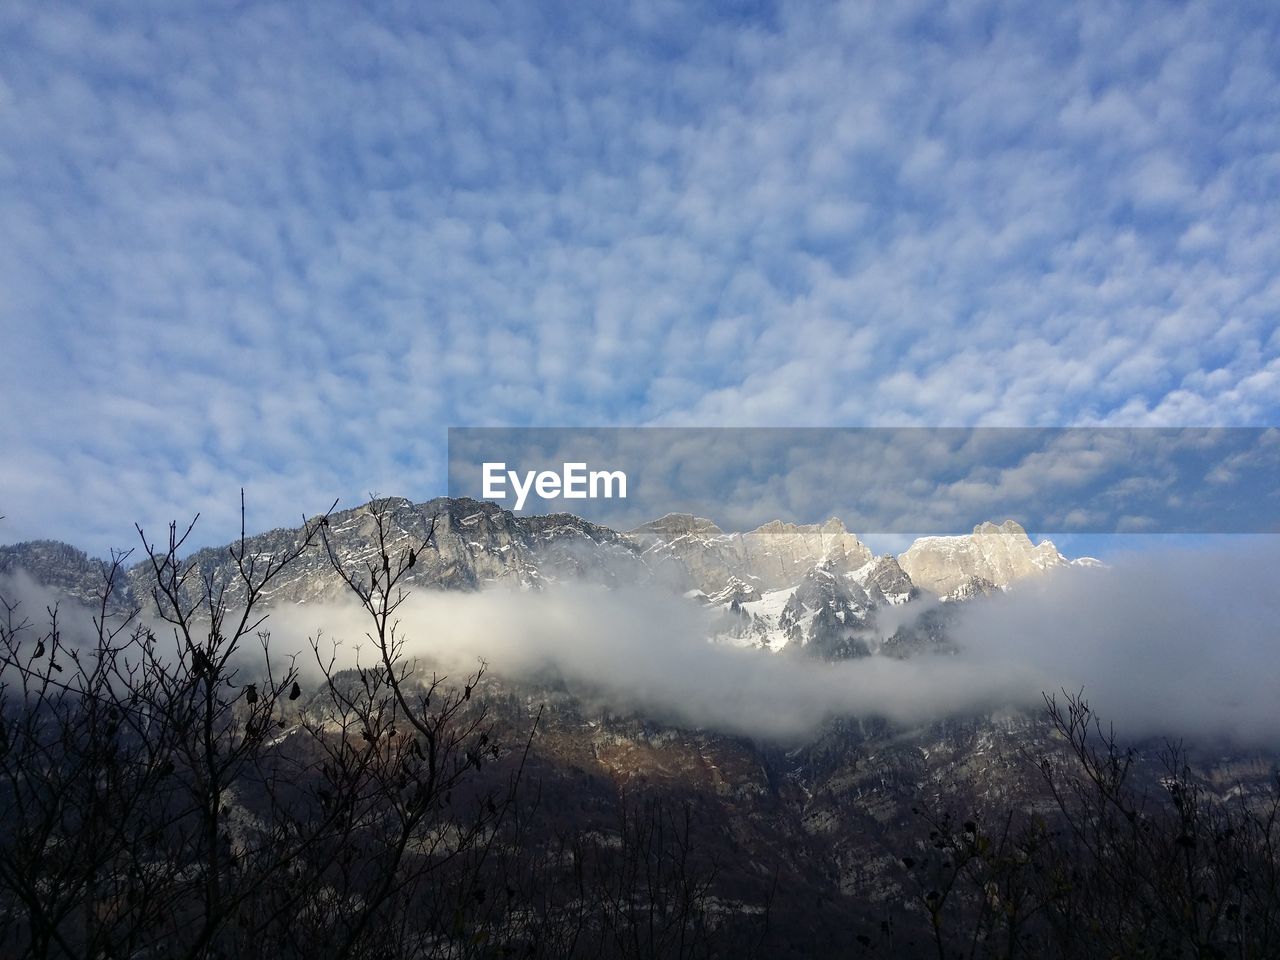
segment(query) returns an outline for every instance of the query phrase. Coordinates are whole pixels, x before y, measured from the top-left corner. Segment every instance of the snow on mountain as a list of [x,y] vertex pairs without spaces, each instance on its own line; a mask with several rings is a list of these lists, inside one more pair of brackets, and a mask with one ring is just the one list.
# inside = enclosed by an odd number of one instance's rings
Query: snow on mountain
[[896,558],[887,554],[874,558],[856,570],[849,572],[847,576],[862,587],[875,602],[895,605],[904,604],[919,595],[919,592]]
[[[0,577],[15,574],[20,570],[37,583],[70,600],[92,606],[100,596],[111,564],[87,556],[83,551],[62,542],[49,540],[36,540],[17,544],[0,546]],[[116,571],[112,587],[117,602],[126,607],[136,602],[122,569]]]
[[725,614],[717,640],[745,646],[766,648],[775,652],[790,648],[821,659],[841,659],[869,654],[874,646],[875,612],[877,604],[860,585],[845,575],[820,564],[806,572],[795,586],[765,592],[758,599],[731,602],[725,606]]
[[951,596],[958,590],[962,596],[982,592],[982,580],[1002,590],[1019,579],[1040,574],[1069,563],[1049,540],[1034,545],[1023,528],[1012,519],[998,526],[990,522],[979,524],[970,535],[921,537],[897,558],[901,567],[916,586],[941,596]]
[[[536,591],[561,579],[605,585],[660,585],[720,613],[714,640],[775,651],[800,652],[826,660],[882,652],[900,655],[938,642],[942,622],[916,625],[913,618],[887,612],[921,596],[922,589],[947,601],[963,601],[1002,589],[1015,581],[1068,563],[1049,541],[1035,546],[1016,522],[980,524],[969,537],[921,537],[902,556],[876,556],[838,520],[802,525],[774,521],[746,533],[727,533],[711,521],[685,514],[671,514],[623,534],[567,514],[519,517],[489,502],[443,498],[419,504],[396,498],[380,501],[388,519],[389,554],[419,548],[418,561],[404,585],[409,588],[477,590],[497,586]],[[0,548],[0,571],[23,567],[36,579],[82,601],[90,600],[100,580],[99,564],[68,546],[47,541]],[[304,603],[335,598],[346,591],[322,550],[314,545],[271,586],[270,603]],[[371,504],[332,514],[326,531],[337,556],[355,569],[381,558]],[[300,529],[279,529],[247,538],[246,551],[261,558],[284,553],[300,541]],[[235,578],[226,547],[199,550],[190,556],[202,573],[216,581]],[[142,562],[123,574],[119,598],[133,602],[151,595],[150,565]],[[420,549],[430,529],[432,545]],[[1085,557],[1075,565],[1097,565]]]
[[[641,557],[641,548],[627,536],[568,514],[518,517],[492,503],[446,497],[419,504],[400,498],[381,500],[388,522],[388,554],[399,555],[410,548],[419,549],[431,530],[431,544],[418,553],[418,562],[405,579],[405,587],[473,590],[496,586],[535,590],[558,580],[584,581],[606,585],[650,582],[652,573]],[[0,547],[0,573],[21,568],[36,580],[84,604],[92,601],[102,586],[101,564],[71,547],[46,540]],[[303,603],[335,599],[347,594],[322,547],[316,542],[274,581],[264,598],[273,603]],[[381,558],[372,508],[368,504],[331,514],[326,532],[338,558],[356,571]],[[216,582],[235,584],[235,568],[226,546],[199,549],[189,556],[202,575],[192,579],[193,590],[206,575]],[[246,538],[245,552],[261,561],[291,550],[302,540],[302,528],[281,528]],[[150,598],[155,577],[145,557],[124,572],[115,599],[121,606]]]
[[872,560],[872,552],[835,517],[822,524],[793,524],[775,520],[746,533],[726,533],[711,521],[685,514],[671,514],[630,531],[631,538],[643,548],[646,562],[664,579],[684,579],[710,596],[719,594],[735,579],[764,592],[793,586],[805,573],[821,563],[840,573],[856,570]]

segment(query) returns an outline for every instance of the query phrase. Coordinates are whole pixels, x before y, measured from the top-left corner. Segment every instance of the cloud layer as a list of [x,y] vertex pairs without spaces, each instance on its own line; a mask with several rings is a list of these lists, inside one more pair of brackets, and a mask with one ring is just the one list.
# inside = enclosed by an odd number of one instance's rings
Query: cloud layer
[[[1185,737],[1197,744],[1269,746],[1280,733],[1275,704],[1280,688],[1280,602],[1272,588],[1277,546],[1263,542],[1229,552],[1188,551],[1129,555],[1108,568],[1070,568],[959,610],[951,632],[959,652],[902,659],[879,656],[833,663],[707,643],[713,628],[709,613],[677,596],[651,591],[562,586],[543,592],[419,593],[400,610],[406,653],[464,674],[483,658],[497,675],[513,678],[563,677],[574,691],[614,707],[636,709],[651,717],[769,738],[803,738],[832,716],[882,717],[907,726],[1008,708],[1040,710],[1044,693],[1083,691],[1094,707],[1126,737]],[[350,607],[291,608],[271,616],[276,650],[299,648],[322,628],[349,663],[359,642],[371,653],[362,616]],[[901,620],[932,606],[921,601],[913,611],[892,610],[882,629],[891,633]]]
[[1075,4],[1050,12],[978,2],[639,4],[262,4],[54,3],[0,9],[0,451],[0,538],[57,535],[99,552],[127,540],[134,519],[153,525],[203,509],[209,543],[235,530],[236,488],[249,486],[252,528],[273,526],[373,490],[423,498],[443,491],[445,427],[452,424],[901,425],[1268,424],[1278,415],[1280,264],[1272,226],[1280,220],[1278,10],[1263,4]]
[[[1280,734],[1280,656],[1280,597],[1274,589],[1280,546],[1267,537],[1223,548],[1134,553],[1118,557],[1109,567],[1064,568],[1043,577],[1020,581],[1010,591],[954,608],[948,631],[956,650],[901,659],[878,655],[828,664],[791,651],[776,653],[708,642],[717,629],[712,613],[681,596],[658,589],[607,589],[565,582],[534,593],[497,588],[480,592],[418,591],[397,611],[404,657],[460,678],[484,660],[493,674],[510,679],[563,683],[583,700],[673,723],[786,741],[806,738],[832,717],[884,718],[909,728],[945,719],[1013,709],[1040,711],[1043,693],[1082,691],[1098,713],[1126,738],[1185,737],[1194,747],[1273,747]],[[272,611],[267,621],[274,658],[295,657],[309,685],[319,680],[311,640],[341,668],[376,659],[367,617],[354,603],[288,605]],[[0,594],[40,630],[56,595],[21,574],[0,577]],[[90,619],[64,604],[60,623],[63,641],[80,647],[94,643]],[[883,611],[880,639],[939,605],[931,599]],[[262,657],[257,638],[247,638],[240,660],[240,683],[252,680]],[[152,625],[162,642],[173,630],[158,621]]]

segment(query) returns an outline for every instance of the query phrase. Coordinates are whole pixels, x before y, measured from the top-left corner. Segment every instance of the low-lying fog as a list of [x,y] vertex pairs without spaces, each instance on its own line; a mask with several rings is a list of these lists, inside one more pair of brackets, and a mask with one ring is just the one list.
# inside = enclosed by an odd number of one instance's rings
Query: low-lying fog
[[[881,656],[831,663],[707,642],[715,616],[693,603],[660,591],[561,585],[536,594],[493,590],[480,593],[418,592],[399,611],[407,649],[464,672],[483,657],[497,674],[513,678],[555,672],[623,709],[629,707],[666,719],[762,736],[801,736],[832,714],[876,716],[907,724],[1002,707],[1040,707],[1043,691],[1083,690],[1095,709],[1128,736],[1167,735],[1262,745],[1280,735],[1280,550],[1255,543],[1244,549],[1128,555],[1105,568],[1068,568],[959,608],[950,631],[960,652],[901,660]],[[277,639],[313,634],[318,628],[350,645],[362,637],[365,621],[349,607],[296,608],[271,615]],[[880,632],[886,635],[934,603],[923,601],[881,611]]]
[[[900,660],[880,655],[834,663],[711,642],[714,614],[685,599],[659,590],[558,585],[537,593],[496,589],[477,593],[418,591],[398,611],[407,655],[423,657],[451,671],[469,672],[482,657],[495,675],[515,679],[558,673],[572,686],[619,709],[636,709],[660,719],[765,737],[801,737],[832,715],[878,716],[907,725],[1005,707],[1040,707],[1042,691],[1083,690],[1095,709],[1127,736],[1165,735],[1258,746],[1273,744],[1280,731],[1280,549],[1255,542],[1241,550],[1192,550],[1123,556],[1104,568],[1071,568],[1019,583],[1008,592],[957,609],[950,633],[959,651]],[[341,641],[340,662],[349,662],[358,643],[369,653],[366,617],[354,604],[299,605],[270,612],[274,653],[302,650],[301,665],[312,659],[307,639],[323,630],[324,642]],[[25,594],[27,615],[38,621],[48,597],[25,580],[10,578],[3,586],[7,597]],[[886,635],[934,603],[923,601],[883,612],[879,630]]]

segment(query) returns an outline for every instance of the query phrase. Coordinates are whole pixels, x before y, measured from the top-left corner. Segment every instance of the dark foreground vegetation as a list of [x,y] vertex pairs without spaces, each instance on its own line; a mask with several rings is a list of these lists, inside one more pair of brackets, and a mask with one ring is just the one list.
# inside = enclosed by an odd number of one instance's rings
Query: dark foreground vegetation
[[[111,596],[124,555],[110,564],[90,631],[64,623],[57,607],[35,617],[5,597],[0,623],[0,956],[85,958],[482,958],[863,956],[965,958],[1280,958],[1280,789],[1226,797],[1204,788],[1180,748],[1169,746],[1156,790],[1135,781],[1135,755],[1100,725],[1080,696],[1045,702],[1062,750],[1033,760],[1040,797],[1002,812],[917,808],[917,840],[901,850],[902,902],[889,911],[846,891],[839,901],[788,901],[775,882],[729,883],[725,832],[690,797],[669,791],[618,788],[606,822],[574,814],[561,793],[544,793],[534,753],[540,730],[536,704],[507,703],[504,717],[525,717],[523,730],[497,719],[501,706],[481,664],[468,678],[440,678],[407,657],[396,619],[403,581],[431,540],[391,554],[376,501],[374,550],[358,558],[340,555],[328,537],[328,515],[310,521],[293,549],[268,557],[231,547],[235,578],[220,583],[182,555],[184,536],[174,527],[160,547],[143,540],[154,586],[150,610],[120,613]],[[368,639],[350,663],[322,636],[313,637],[306,668],[273,650],[263,617],[272,586],[305,551],[322,550],[366,614]]]

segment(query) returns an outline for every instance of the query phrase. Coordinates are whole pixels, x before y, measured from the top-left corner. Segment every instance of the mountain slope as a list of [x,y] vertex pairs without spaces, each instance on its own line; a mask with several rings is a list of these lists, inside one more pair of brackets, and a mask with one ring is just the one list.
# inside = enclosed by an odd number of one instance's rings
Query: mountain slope
[[998,526],[988,521],[976,526],[971,535],[924,537],[916,540],[898,559],[902,569],[916,586],[944,597],[956,591],[971,594],[985,583],[1004,589],[1016,581],[1067,565],[1068,561],[1049,540],[1034,545],[1023,528],[1012,519]]

